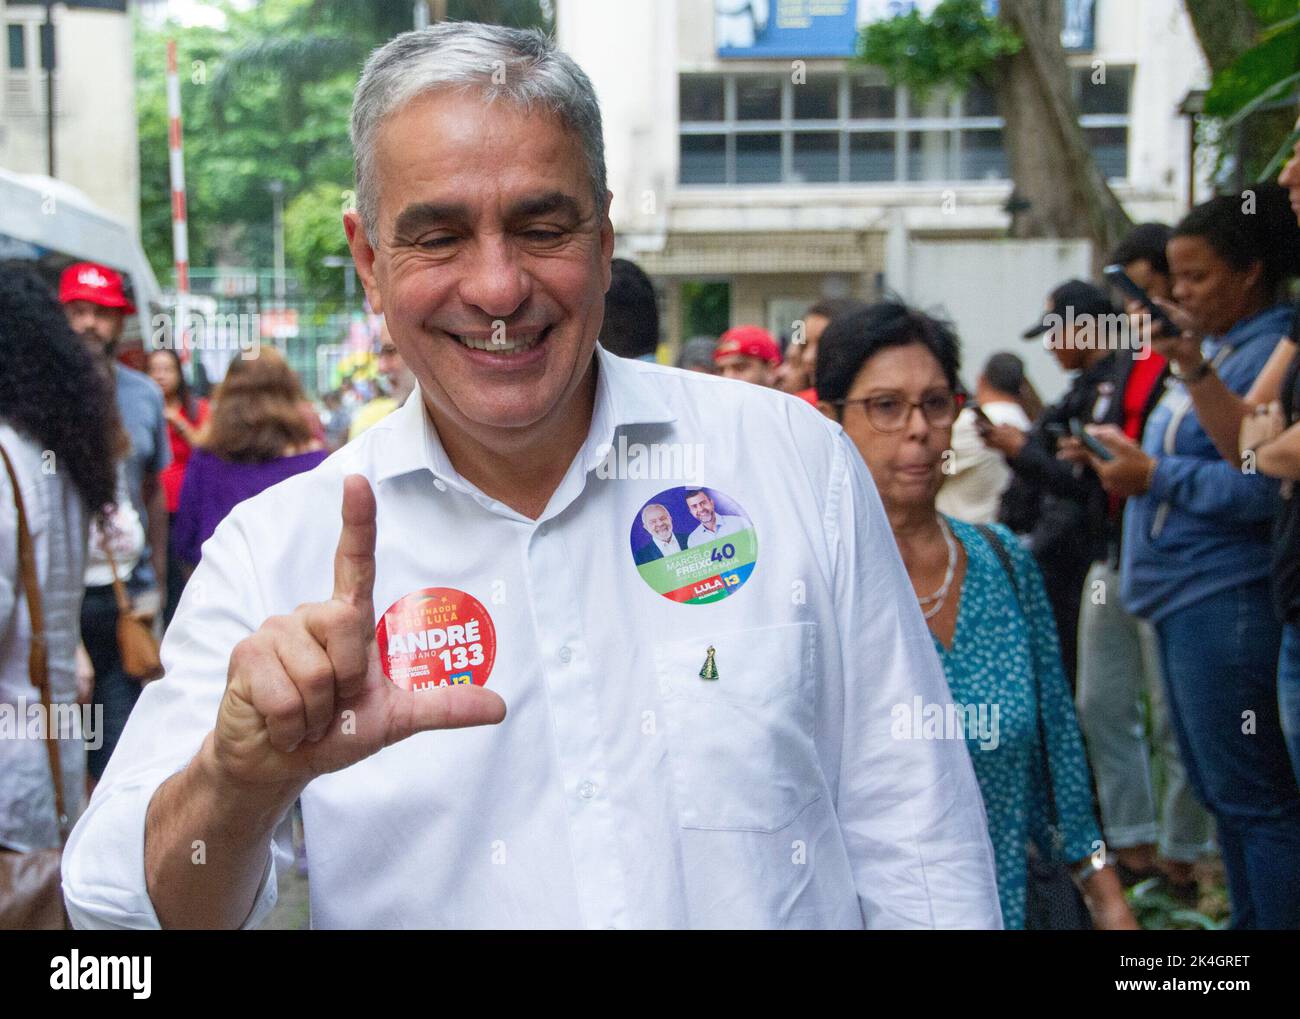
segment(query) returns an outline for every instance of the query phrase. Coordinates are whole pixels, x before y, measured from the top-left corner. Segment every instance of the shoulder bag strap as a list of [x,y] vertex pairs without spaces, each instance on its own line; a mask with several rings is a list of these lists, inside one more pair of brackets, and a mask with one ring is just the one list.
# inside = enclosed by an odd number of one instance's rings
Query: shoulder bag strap
[[60,842],[65,844],[67,817],[63,790],[58,733],[52,729],[54,718],[49,680],[47,652],[42,601],[37,576],[34,547],[27,519],[19,481],[11,459],[1,444],[0,456],[3,460],[12,486],[17,517],[18,551],[21,578],[31,624],[31,641],[28,660],[29,677],[32,685],[38,689],[46,720],[45,741],[53,786]]

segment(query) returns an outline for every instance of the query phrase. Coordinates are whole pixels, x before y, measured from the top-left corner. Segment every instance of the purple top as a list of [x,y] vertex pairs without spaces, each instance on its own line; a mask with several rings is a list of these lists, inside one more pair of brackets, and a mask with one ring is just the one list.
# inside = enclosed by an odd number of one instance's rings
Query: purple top
[[259,464],[233,463],[203,450],[195,449],[187,467],[172,530],[172,553],[187,563],[197,565],[201,557],[201,547],[221,522],[237,504],[292,476],[316,468],[330,453],[324,449],[285,457]]

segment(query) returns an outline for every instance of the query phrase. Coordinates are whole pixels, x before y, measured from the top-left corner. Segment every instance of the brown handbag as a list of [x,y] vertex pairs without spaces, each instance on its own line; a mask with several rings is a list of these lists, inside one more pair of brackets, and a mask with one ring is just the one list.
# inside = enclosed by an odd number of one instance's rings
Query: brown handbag
[[151,626],[142,618],[134,614],[129,597],[119,576],[115,560],[105,541],[103,546],[113,573],[113,586],[118,610],[116,628],[116,635],[123,671],[129,676],[142,682],[160,678],[164,673],[160,658],[159,642],[154,638]]
[[[70,929],[61,889],[61,856],[67,836],[67,817],[62,785],[58,734],[47,730],[45,740],[54,792],[60,847],[24,852],[0,850],[0,930]],[[28,660],[29,679],[39,692],[46,720],[53,719],[42,602],[37,578],[34,549],[17,476],[7,452],[0,445],[0,451],[13,488],[18,525],[18,555],[22,583],[27,602],[32,634]]]

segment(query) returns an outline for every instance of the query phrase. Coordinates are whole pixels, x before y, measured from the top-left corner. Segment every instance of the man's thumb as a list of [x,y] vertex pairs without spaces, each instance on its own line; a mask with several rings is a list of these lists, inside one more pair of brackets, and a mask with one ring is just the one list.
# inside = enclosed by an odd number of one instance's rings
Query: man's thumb
[[344,478],[342,505],[342,525],[334,563],[334,586],[333,597],[364,609],[368,613],[373,613],[373,591],[375,578],[376,500],[365,476],[354,474]]

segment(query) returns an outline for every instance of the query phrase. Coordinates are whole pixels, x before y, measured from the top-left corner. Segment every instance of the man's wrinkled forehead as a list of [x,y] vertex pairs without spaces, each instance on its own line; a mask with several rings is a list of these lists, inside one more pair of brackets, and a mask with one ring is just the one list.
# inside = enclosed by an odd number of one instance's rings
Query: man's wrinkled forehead
[[578,224],[593,213],[585,155],[578,135],[551,111],[538,107],[525,108],[506,100],[486,101],[475,90],[443,91],[419,95],[384,119],[375,135],[375,179],[382,215],[398,234],[437,225],[462,226],[480,212],[466,186],[489,181],[488,191],[506,219],[558,214]]

